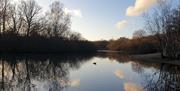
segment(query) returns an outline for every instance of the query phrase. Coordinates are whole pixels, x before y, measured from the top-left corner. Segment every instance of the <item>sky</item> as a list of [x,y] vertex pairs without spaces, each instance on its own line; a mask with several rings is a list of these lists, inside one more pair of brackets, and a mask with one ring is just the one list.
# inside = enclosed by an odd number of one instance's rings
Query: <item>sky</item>
[[[122,37],[126,37],[131,38],[134,31],[141,29],[144,29],[144,23],[142,15],[142,13],[147,12],[156,2],[156,0],[60,0],[64,5],[64,9],[65,13],[68,13],[72,15],[72,27],[71,25],[72,30],[81,33],[82,36],[87,39],[92,41],[97,40],[103,40],[116,39]],[[49,4],[53,2],[53,0],[36,0],[39,4],[39,5],[43,7],[44,10],[48,10]]]

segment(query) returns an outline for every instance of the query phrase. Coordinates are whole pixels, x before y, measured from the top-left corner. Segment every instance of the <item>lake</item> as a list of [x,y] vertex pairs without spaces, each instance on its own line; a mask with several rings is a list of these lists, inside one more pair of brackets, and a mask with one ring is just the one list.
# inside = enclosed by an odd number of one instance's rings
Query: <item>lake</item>
[[101,53],[97,54],[79,54],[49,55],[1,55],[0,58],[0,87],[1,85],[0,91],[180,91],[180,66],[176,65],[165,64],[144,62],[139,60],[132,60],[127,56],[114,53]]

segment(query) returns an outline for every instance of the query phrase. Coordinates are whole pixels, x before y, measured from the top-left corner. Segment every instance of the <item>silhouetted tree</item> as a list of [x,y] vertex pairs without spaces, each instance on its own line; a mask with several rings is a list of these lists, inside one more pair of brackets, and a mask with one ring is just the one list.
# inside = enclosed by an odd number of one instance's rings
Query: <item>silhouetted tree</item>
[[47,12],[47,16],[49,28],[49,32],[50,36],[55,37],[60,37],[58,38],[62,37],[60,38],[64,37],[68,37],[63,35],[65,34],[64,33],[70,29],[70,25],[71,21],[70,22],[70,17],[69,15],[65,15],[64,11],[63,10],[63,4],[61,2],[57,1],[53,2],[50,6],[50,10],[51,11]]
[[32,29],[32,28],[37,20],[37,16],[40,12],[41,8],[34,0],[28,0],[26,1],[21,1],[20,7],[20,11],[21,11],[25,21],[25,27],[26,25],[25,32],[27,36],[30,36],[31,32],[35,31]]
[[23,0],[19,3],[16,4],[9,0],[1,0],[0,7],[0,52],[24,52],[33,53],[35,52],[42,53],[46,52],[51,53],[55,53],[60,52],[58,53],[71,52],[95,52],[96,50],[95,46],[91,42],[87,41],[83,38],[82,37],[80,33],[75,32],[71,31],[71,20],[70,15],[66,14],[65,13],[63,9],[63,5],[60,1],[55,1],[50,5],[50,9],[46,14],[42,13],[41,12],[41,8],[35,0]]
[[1,19],[0,17],[2,25],[2,31],[0,32],[5,32],[6,30],[6,26],[8,14],[8,12],[9,0],[1,0],[0,8],[1,16],[0,14]]
[[21,28],[22,28],[23,19],[22,14],[19,9],[18,4],[11,4],[9,7],[9,14],[11,18],[11,24],[10,22],[11,31],[16,34],[18,34],[19,33]]

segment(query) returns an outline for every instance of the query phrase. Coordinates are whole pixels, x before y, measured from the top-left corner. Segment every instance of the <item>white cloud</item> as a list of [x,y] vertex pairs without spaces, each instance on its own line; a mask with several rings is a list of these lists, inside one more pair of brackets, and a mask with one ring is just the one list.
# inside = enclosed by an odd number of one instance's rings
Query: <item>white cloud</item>
[[142,87],[133,83],[125,83],[124,88],[125,91],[144,91]]
[[82,17],[82,15],[81,10],[77,9],[71,9],[65,8],[64,10],[65,14],[67,14],[78,17]]
[[124,78],[124,72],[121,70],[116,70],[115,73],[116,76],[122,79]]
[[127,26],[128,22],[126,20],[122,20],[122,21],[117,22],[116,26],[118,29],[122,29]]
[[141,14],[147,10],[157,2],[157,0],[136,0],[135,5],[133,6],[129,6],[126,11],[126,15],[129,16],[137,16]]

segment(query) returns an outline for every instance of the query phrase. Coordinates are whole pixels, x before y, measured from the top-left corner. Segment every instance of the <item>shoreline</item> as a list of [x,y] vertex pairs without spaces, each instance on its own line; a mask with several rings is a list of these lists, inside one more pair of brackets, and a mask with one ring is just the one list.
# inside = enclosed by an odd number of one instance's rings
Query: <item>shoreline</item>
[[157,63],[163,63],[176,65],[180,65],[180,60],[176,60],[162,59],[160,53],[153,53],[151,54],[146,54],[132,55],[129,56],[130,59],[140,61],[146,62]]

